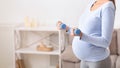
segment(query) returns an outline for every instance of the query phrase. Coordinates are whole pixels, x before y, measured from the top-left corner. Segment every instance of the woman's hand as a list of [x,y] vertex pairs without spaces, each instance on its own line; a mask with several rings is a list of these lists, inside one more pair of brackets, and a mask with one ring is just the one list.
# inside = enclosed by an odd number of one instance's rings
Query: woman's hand
[[58,30],[62,29],[60,27],[60,25],[63,23],[60,21],[58,21],[56,25]]
[[76,35],[74,32],[74,30],[78,28],[75,27],[73,28],[71,28],[70,31],[70,35],[73,36],[80,36],[81,39],[82,35],[82,33],[81,31],[79,35]]
[[[60,30],[61,30],[61,26],[59,25],[64,24],[60,21],[58,21],[57,24],[57,29]],[[69,29],[69,28],[66,24],[66,29],[65,27],[66,33]]]

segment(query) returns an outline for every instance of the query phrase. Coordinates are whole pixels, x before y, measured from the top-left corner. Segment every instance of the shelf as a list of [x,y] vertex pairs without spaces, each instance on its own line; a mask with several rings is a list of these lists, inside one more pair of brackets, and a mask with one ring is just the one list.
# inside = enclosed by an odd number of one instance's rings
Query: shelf
[[24,48],[21,48],[16,50],[15,53],[28,54],[37,54],[50,55],[59,55],[60,54],[58,49],[54,49],[54,50],[49,52],[41,51],[37,51],[35,47],[28,47]]
[[[64,40],[64,35],[63,37],[64,33],[63,35],[64,32],[61,32],[64,30],[58,30],[57,27],[52,25],[53,26],[48,25],[50,26],[44,26],[32,27],[34,28],[30,27],[26,27],[19,25],[21,26],[17,26],[14,30],[15,34],[14,32],[15,36],[14,34],[15,40],[15,52],[13,53],[18,54],[19,57],[15,56],[15,59],[17,59],[21,58],[26,62],[25,65],[29,65],[29,63],[33,64],[30,66],[35,67],[37,66],[35,65],[39,66],[37,65],[42,65],[43,62],[39,61],[40,58],[40,60],[42,59],[46,65],[49,65],[49,68],[56,68],[56,63],[59,64],[59,68],[61,68],[61,46],[64,45],[63,38]],[[42,41],[45,45],[51,46],[50,45],[54,47],[53,51],[38,51],[36,47],[37,47],[38,44],[39,46]],[[40,55],[41,57],[38,56]],[[46,63],[47,62],[49,63]],[[37,64],[34,64],[35,63]]]
[[41,26],[40,27],[36,27],[32,28],[28,27],[19,27],[14,30],[23,31],[59,31],[56,27],[52,26],[43,26],[45,27]]

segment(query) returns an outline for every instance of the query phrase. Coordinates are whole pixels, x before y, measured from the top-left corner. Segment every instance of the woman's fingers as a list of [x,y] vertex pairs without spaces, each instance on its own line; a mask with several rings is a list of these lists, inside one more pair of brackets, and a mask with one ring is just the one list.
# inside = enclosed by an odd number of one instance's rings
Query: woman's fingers
[[60,21],[58,21],[58,23],[63,23]]
[[60,30],[60,25],[63,23],[60,21],[58,21],[56,26],[58,27],[56,28]]
[[73,27],[73,29],[77,29],[77,27]]

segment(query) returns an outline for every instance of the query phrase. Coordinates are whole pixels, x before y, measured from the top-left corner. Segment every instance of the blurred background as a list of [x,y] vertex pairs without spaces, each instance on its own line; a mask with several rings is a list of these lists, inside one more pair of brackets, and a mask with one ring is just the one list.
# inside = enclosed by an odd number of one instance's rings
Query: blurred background
[[[14,62],[13,58],[14,54],[14,37],[13,30],[16,24],[17,25],[23,23],[24,23],[24,19],[26,16],[29,17],[30,20],[34,19],[39,25],[53,25],[55,26],[57,21],[60,20],[69,25],[70,26],[76,26],[78,25],[78,21],[80,16],[84,11],[86,7],[91,0],[0,0],[0,68],[14,68]],[[119,21],[120,15],[120,0],[116,0],[116,12],[115,23],[114,28],[116,29],[120,28],[120,19]]]

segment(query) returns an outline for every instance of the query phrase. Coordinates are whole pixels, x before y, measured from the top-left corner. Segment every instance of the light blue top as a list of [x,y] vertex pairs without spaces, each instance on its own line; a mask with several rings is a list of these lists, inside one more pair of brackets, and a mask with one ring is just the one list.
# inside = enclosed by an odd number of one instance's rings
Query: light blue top
[[80,40],[80,37],[75,36],[73,40],[72,47],[73,51],[77,58],[81,59],[79,60],[88,61],[94,61],[92,62],[103,60],[108,57],[110,53],[108,48],[110,44],[112,36],[114,23],[115,12],[115,8],[113,2],[111,1],[105,3],[95,10],[94,11],[90,11],[90,8],[94,2],[90,4],[86,10],[82,15],[80,18],[80,20],[81,24],[80,22],[78,29],[79,28],[83,34]]

